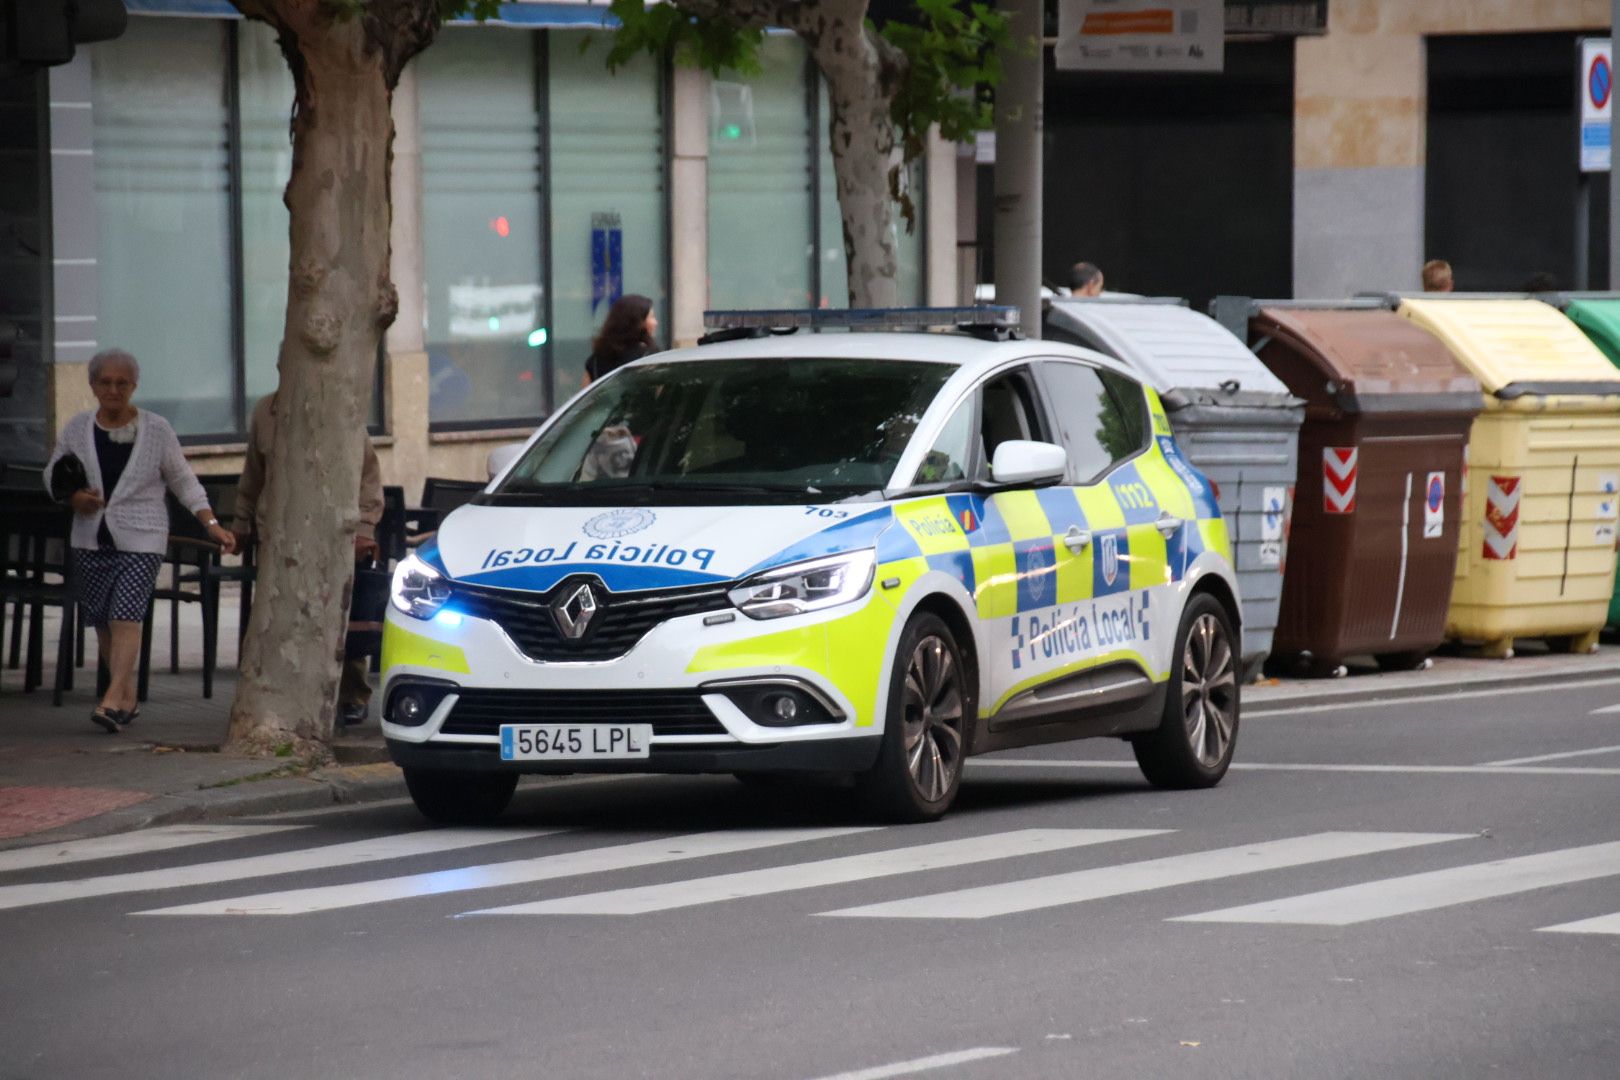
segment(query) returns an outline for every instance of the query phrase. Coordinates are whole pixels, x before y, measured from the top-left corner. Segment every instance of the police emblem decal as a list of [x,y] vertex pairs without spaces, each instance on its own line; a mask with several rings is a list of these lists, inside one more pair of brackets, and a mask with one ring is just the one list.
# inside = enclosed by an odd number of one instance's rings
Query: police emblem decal
[[1118,571],[1118,537],[1111,533],[1105,533],[1099,539],[1099,556],[1101,560],[1101,569],[1104,580],[1108,586],[1113,586],[1116,580]]
[[656,520],[656,516],[652,511],[642,508],[621,508],[598,514],[585,522],[581,529],[586,535],[596,539],[607,540],[618,539],[648,529]]

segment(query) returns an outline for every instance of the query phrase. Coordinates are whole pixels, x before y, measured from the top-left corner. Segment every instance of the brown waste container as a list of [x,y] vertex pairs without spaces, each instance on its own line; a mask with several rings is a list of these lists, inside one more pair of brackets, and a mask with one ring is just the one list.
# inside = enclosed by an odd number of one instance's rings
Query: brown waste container
[[1299,469],[1274,655],[1282,667],[1319,674],[1342,674],[1344,658],[1371,654],[1385,668],[1418,667],[1445,638],[1447,613],[1457,565],[1466,450],[1471,424],[1484,407],[1480,385],[1437,338],[1392,312],[1354,303],[1320,306],[1297,302],[1252,302],[1249,323],[1250,343],[1265,364],[1308,406],[1300,437]]

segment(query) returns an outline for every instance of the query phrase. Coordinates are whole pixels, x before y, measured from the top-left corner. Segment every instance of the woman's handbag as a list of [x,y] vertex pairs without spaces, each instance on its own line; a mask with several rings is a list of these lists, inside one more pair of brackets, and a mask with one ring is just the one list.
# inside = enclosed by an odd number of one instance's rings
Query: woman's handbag
[[65,454],[54,463],[50,478],[50,493],[53,500],[59,503],[67,503],[74,493],[89,488],[90,484],[84,464],[76,454],[70,452]]

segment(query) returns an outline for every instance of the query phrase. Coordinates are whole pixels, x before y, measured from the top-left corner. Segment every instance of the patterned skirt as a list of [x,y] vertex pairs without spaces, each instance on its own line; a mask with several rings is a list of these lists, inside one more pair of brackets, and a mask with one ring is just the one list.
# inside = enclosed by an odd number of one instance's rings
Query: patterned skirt
[[141,622],[145,619],[163,558],[162,554],[119,551],[111,548],[95,550],[75,548],[73,552],[78,597],[85,623],[92,627],[104,627],[109,620]]

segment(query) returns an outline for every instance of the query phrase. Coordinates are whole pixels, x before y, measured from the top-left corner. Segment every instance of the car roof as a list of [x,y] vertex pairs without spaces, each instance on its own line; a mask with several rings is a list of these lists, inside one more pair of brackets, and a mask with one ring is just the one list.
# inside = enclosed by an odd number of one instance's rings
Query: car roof
[[1028,340],[990,341],[959,333],[904,332],[850,333],[837,332],[780,334],[713,343],[655,353],[634,362],[636,366],[659,363],[735,359],[784,360],[814,358],[919,361],[951,364],[969,372],[993,368],[1013,360],[1041,357],[1064,357],[1083,360],[1141,381],[1121,362],[1092,350],[1054,341]]

